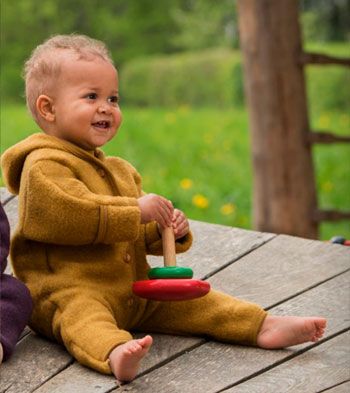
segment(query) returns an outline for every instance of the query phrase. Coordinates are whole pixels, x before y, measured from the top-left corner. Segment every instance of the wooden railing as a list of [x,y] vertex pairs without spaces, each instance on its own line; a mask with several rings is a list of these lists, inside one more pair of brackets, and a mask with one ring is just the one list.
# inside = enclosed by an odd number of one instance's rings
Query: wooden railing
[[309,121],[304,68],[309,64],[350,66],[350,58],[339,58],[318,53],[307,53],[303,51],[302,38],[299,22],[299,6],[296,0],[238,0],[240,39],[244,63],[245,89],[249,111],[254,180],[253,187],[253,225],[256,230],[278,233],[282,233],[311,238],[318,238],[319,222],[327,220],[336,221],[350,218],[350,212],[318,209],[314,166],[312,158],[312,145],[317,144],[350,143],[350,136],[337,135],[330,131],[310,130]]
[[[304,52],[301,57],[300,62],[304,66],[312,64],[315,65],[334,65],[350,67],[350,58],[340,58],[318,53],[308,53]],[[344,136],[338,135],[332,132],[328,132],[313,130],[308,131],[308,142],[311,144],[322,144],[345,143],[350,143],[350,136]],[[329,221],[350,220],[350,211],[326,210],[316,209],[313,218],[316,222]]]

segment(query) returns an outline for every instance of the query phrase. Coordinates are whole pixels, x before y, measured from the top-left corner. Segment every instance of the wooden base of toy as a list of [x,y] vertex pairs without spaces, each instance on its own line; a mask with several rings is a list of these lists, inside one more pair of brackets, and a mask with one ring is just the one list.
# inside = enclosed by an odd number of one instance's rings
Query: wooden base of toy
[[138,281],[133,284],[133,292],[137,295],[143,298],[159,301],[174,301],[189,300],[201,297],[207,294],[210,289],[210,284],[204,281],[191,279],[154,279],[148,280]]

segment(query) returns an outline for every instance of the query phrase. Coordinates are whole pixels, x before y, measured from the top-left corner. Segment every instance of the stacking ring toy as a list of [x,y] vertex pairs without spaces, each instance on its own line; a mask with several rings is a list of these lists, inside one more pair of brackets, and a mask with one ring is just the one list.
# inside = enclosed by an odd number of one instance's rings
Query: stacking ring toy
[[192,269],[185,267],[180,267],[176,266],[176,257],[174,233],[171,227],[163,229],[162,235],[162,239],[164,258],[164,267],[151,268],[148,274],[149,280],[136,281],[133,285],[133,292],[138,296],[152,300],[161,301],[174,301],[194,299],[206,295],[210,289],[210,284],[204,281],[192,279],[193,275]]
[[170,266],[167,266],[163,267],[158,267],[150,269],[148,273],[148,277],[151,279],[156,279],[160,278],[169,279],[175,278],[180,279],[189,278],[190,280],[193,276],[193,272],[192,269],[187,267]]

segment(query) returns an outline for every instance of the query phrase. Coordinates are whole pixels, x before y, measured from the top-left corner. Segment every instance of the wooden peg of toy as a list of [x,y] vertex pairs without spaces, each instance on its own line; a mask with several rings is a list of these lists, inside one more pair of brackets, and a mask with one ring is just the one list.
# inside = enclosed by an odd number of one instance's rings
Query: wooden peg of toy
[[176,259],[175,238],[174,233],[172,227],[167,227],[163,229],[162,234],[162,239],[164,262],[164,266],[170,267],[171,266],[176,266]]

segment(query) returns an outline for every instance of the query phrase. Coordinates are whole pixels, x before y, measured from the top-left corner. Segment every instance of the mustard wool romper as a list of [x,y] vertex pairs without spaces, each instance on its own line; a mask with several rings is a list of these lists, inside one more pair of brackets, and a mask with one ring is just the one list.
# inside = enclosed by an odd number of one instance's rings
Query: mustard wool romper
[[[15,275],[25,283],[30,290],[34,303],[30,326],[37,332],[64,344],[68,351],[81,363],[104,373],[111,373],[108,357],[113,348],[132,339],[130,330],[188,335],[203,335],[226,342],[255,345],[258,332],[266,315],[265,311],[257,305],[239,300],[219,292],[212,290],[204,297],[190,301],[168,302],[156,302],[135,297],[132,292],[132,283],[137,280],[147,279],[148,264],[146,260],[146,254],[162,255],[162,245],[156,223],[140,224],[141,218],[137,200],[142,194],[140,176],[130,164],[120,158],[108,157],[99,149],[89,152],[70,143],[42,133],[33,135],[7,150],[2,157],[3,174],[9,190],[19,196],[19,223],[12,240],[11,254]],[[176,242],[176,252],[185,252],[190,246],[193,238],[190,233]]]

